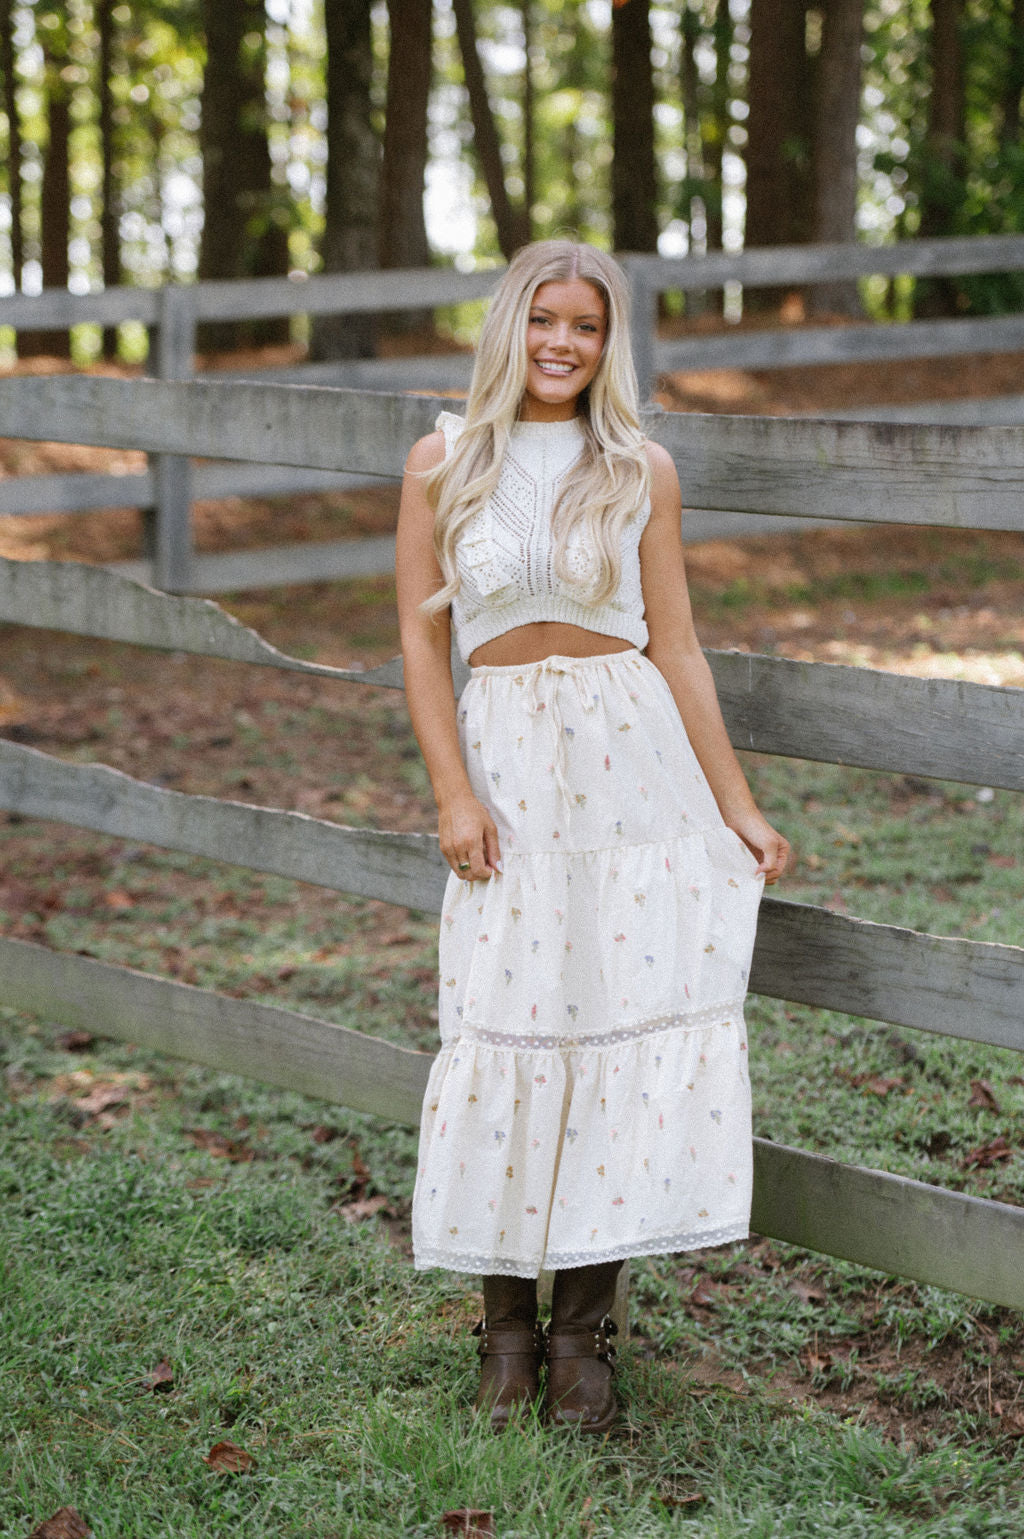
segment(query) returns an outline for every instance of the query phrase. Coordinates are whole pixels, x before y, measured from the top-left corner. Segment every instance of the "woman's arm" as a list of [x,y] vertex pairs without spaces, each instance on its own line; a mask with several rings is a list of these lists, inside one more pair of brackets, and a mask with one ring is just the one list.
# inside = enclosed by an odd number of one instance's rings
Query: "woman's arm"
[[681,493],[672,458],[660,445],[648,444],[652,473],[651,516],[640,543],[641,576],[650,638],[646,653],[668,682],[695,753],[725,820],[757,857],[767,884],[775,883],[784,871],[790,850],[787,841],[771,827],[757,808],[726,732],[711,672],[702,652],[694,628],[686,578],[681,535]]
[[[450,657],[450,618],[447,610],[426,616],[419,606],[444,584],[433,546],[434,515],[426,496],[423,476],[444,458],[444,437],[439,431],[418,441],[408,456],[400,506],[396,546],[396,579],[406,696],[412,724],[427,766],[439,814],[439,837],[442,853],[459,876],[468,880],[489,878],[501,865],[497,831],[491,816],[473,794],[459,748]],[[469,861],[469,870],[458,870],[462,863]]]

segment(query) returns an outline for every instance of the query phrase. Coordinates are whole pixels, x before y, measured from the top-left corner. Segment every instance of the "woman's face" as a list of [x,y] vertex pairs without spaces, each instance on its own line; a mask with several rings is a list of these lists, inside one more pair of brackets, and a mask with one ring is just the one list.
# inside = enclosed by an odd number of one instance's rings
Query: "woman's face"
[[543,282],[534,294],[527,327],[527,382],[520,409],[521,420],[544,421],[568,420],[576,415],[579,395],[591,383],[599,367],[607,332],[607,315],[604,301],[598,290],[585,279]]

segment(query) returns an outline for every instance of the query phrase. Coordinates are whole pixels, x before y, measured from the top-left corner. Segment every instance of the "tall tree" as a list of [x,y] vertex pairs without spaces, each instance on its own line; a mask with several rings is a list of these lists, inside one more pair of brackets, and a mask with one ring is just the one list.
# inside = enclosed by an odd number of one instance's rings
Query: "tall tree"
[[[199,278],[232,278],[283,275],[288,271],[287,228],[275,217],[265,98],[265,0],[201,0],[206,46],[201,125],[204,219],[199,264]],[[201,330],[201,345],[206,348],[231,347],[239,336],[250,339],[257,334],[256,328],[238,328],[232,323],[208,323]],[[258,327],[261,339],[288,334],[285,327]]]
[[465,83],[474,135],[474,146],[488,194],[500,249],[507,261],[530,237],[529,213],[524,204],[514,204],[506,188],[500,139],[489,97],[478,45],[473,0],[452,0]]
[[[42,44],[47,139],[43,159],[40,192],[40,238],[43,288],[67,289],[70,272],[69,255],[70,229],[70,104],[67,74],[68,56],[67,16],[48,11],[37,16],[37,34]],[[67,331],[42,330],[20,333],[18,350],[26,355],[44,353],[62,356],[70,355],[70,337]]]
[[0,70],[3,76],[3,105],[7,123],[7,153],[6,158],[8,193],[10,205],[10,235],[12,278],[16,289],[20,289],[24,262],[24,236],[22,194],[22,148],[21,117],[17,99],[17,82],[13,27],[12,0],[0,0]]
[[[122,282],[120,238],[120,211],[115,168],[113,78],[115,37],[117,24],[114,16],[115,0],[96,0],[95,15],[99,41],[97,61],[97,88],[101,168],[100,199],[101,253],[101,269],[104,288],[114,287]],[[117,352],[117,328],[106,328],[103,338],[103,353],[109,357]]]
[[[371,270],[378,266],[380,191],[380,146],[373,126],[372,101],[373,56],[371,18],[372,0],[329,0],[325,7],[327,54],[326,90],[327,102],[327,183],[322,258],[324,271],[331,273]],[[317,358],[345,358],[373,356],[375,325],[372,315],[319,317],[313,328],[312,351]]]
[[650,0],[614,0],[612,15],[612,81],[611,96],[613,139],[612,180],[612,219],[614,247],[622,251],[656,251],[658,235],[657,202],[657,175],[654,138],[654,83],[651,54]]
[[1006,53],[1005,74],[1002,92],[1002,120],[1000,130],[1000,145],[1004,152],[1019,140],[1022,123],[1022,98],[1024,94],[1024,0],[1012,0],[1009,41]]
[[430,255],[424,212],[424,191],[428,149],[428,107],[431,82],[432,0],[388,0],[390,27],[386,109],[381,176],[380,217],[380,262],[384,268],[415,268],[428,266]]
[[[931,0],[931,28],[929,55],[931,77],[920,195],[920,237],[927,238],[954,234],[964,194],[966,163],[967,105],[963,30],[965,0]],[[915,289],[915,313],[922,315],[955,314],[959,289],[954,280],[940,279],[918,284]]]
[[[806,42],[806,14],[803,0],[751,0],[750,19],[749,113],[747,121],[745,246],[756,247],[803,242],[810,235],[811,139],[810,115],[811,85]],[[785,296],[785,290],[758,289],[745,298],[745,305],[761,308],[774,308]]]
[[[813,239],[817,242],[847,242],[855,239],[858,184],[857,128],[861,111],[862,45],[864,0],[825,0],[815,96],[813,172]],[[858,314],[861,310],[856,282],[835,282],[812,287],[812,306],[820,312]]]

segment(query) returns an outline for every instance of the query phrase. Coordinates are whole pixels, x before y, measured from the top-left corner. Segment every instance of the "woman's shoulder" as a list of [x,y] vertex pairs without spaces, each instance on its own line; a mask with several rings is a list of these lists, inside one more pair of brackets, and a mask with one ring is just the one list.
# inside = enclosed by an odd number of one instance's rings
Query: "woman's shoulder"
[[653,478],[675,475],[675,466],[671,454],[661,445],[650,439],[645,439],[644,447]]
[[425,473],[433,469],[443,461],[448,451],[448,444],[445,433],[439,429],[424,436],[414,443],[407,457],[405,469],[415,473]]

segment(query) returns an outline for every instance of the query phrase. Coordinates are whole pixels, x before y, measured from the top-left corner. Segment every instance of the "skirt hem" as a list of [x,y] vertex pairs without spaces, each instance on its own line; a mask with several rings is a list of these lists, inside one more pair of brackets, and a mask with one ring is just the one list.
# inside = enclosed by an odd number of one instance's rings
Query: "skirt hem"
[[749,1220],[737,1220],[728,1224],[654,1238],[639,1239],[584,1254],[580,1252],[552,1253],[534,1262],[514,1258],[440,1252],[436,1250],[421,1250],[414,1255],[414,1270],[439,1269],[465,1274],[486,1276],[497,1275],[536,1278],[541,1271],[567,1270],[614,1260],[625,1260],[711,1248],[749,1238]]

